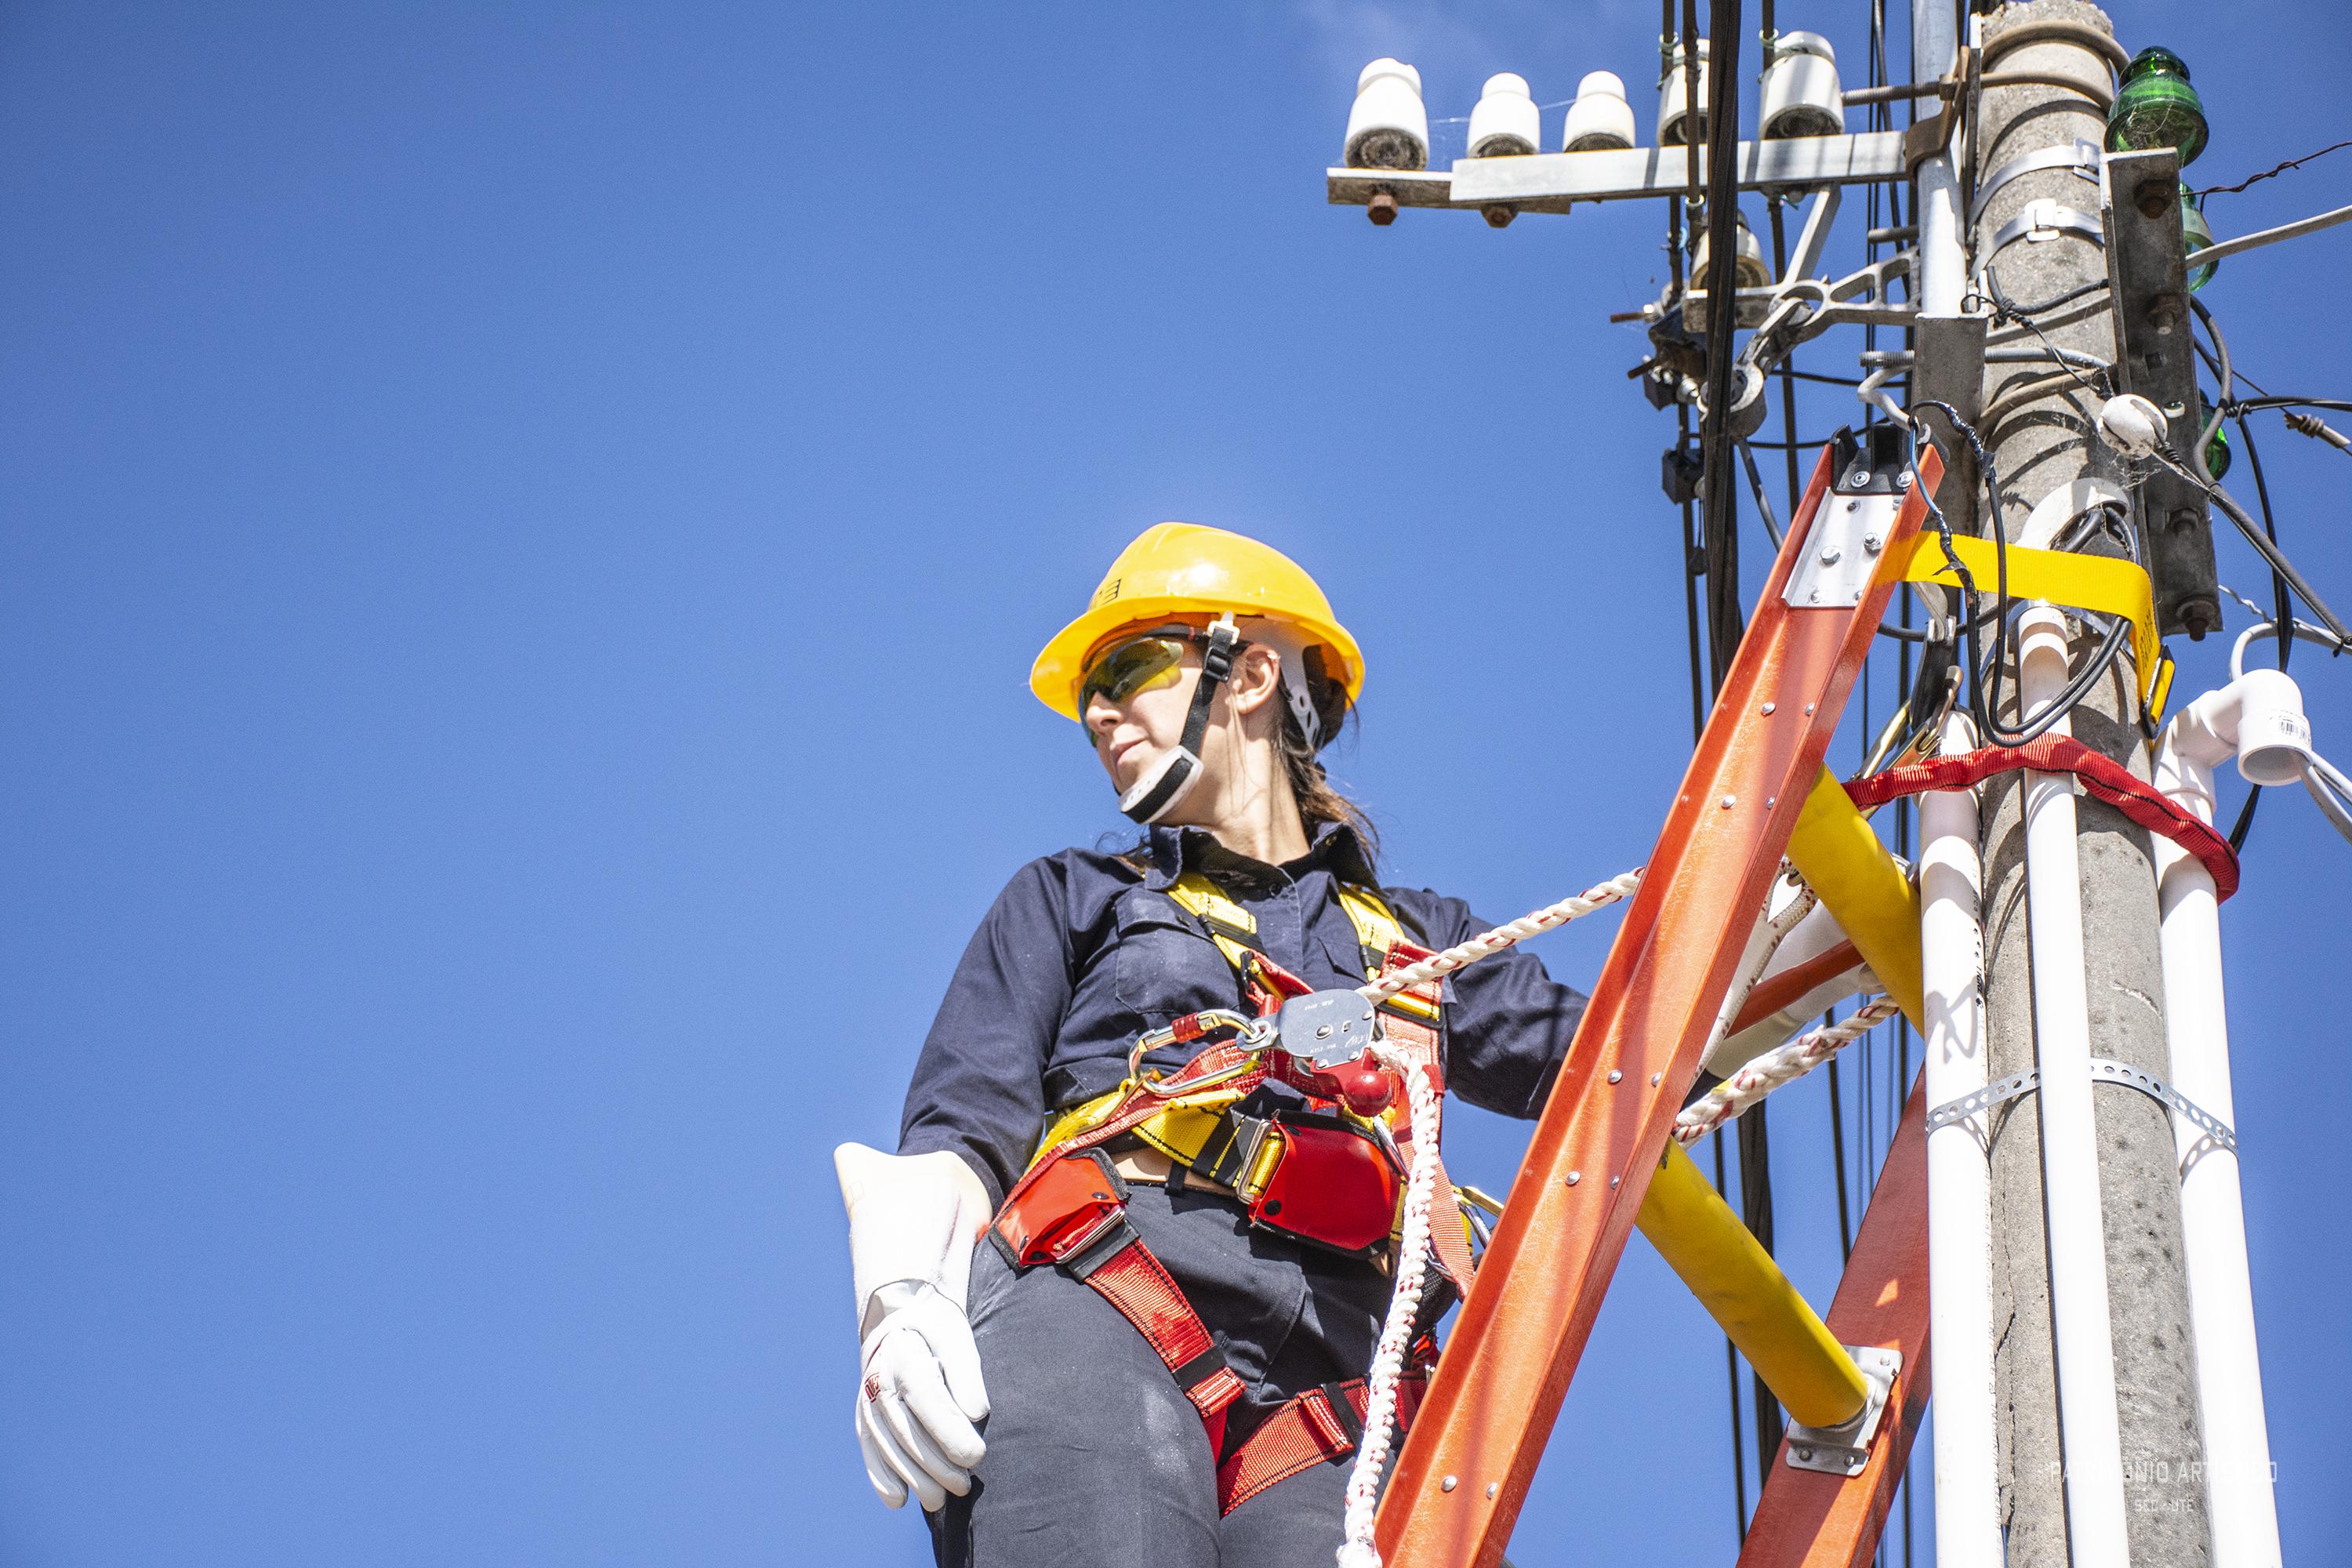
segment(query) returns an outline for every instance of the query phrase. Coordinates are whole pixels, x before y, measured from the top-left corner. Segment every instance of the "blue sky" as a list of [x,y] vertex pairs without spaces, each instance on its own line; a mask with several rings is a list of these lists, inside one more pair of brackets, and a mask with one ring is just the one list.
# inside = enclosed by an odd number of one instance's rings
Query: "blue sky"
[[[33,1565],[928,1562],[919,1525],[867,1494],[847,1422],[855,1350],[831,1144],[890,1139],[908,1064],[971,925],[1018,863],[1118,826],[1104,783],[1022,677],[1127,537],[1170,516],[1262,535],[1319,574],[1372,661],[1363,728],[1338,765],[1387,828],[1391,879],[1442,887],[1501,919],[1640,861],[1689,747],[1675,518],[1655,488],[1670,426],[1622,379],[1643,340],[1603,318],[1654,293],[1662,214],[1629,205],[1489,230],[1465,215],[1412,214],[1386,232],[1321,201],[1358,66],[1391,51],[1421,65],[1435,115],[1465,115],[1489,70],[1520,69],[1547,103],[1602,66],[1639,83],[1655,58],[1653,7],[1323,4],[1291,6],[11,6],[0,19],[0,1562]],[[2347,1222],[2329,1082],[2352,998],[2342,927],[2352,856],[2299,797],[2266,803],[2225,925],[2252,1257],[2289,1557],[2345,1539]],[[1520,1563],[1723,1559],[1733,1550],[1721,1340],[1638,1240],[1600,1323],[1512,1553]],[[2216,126],[2196,180],[2221,184],[2338,138],[2352,16],[2280,0],[2210,7],[2122,5],[2121,36],[2187,54]],[[2345,329],[2320,289],[2352,267],[2352,228],[2228,262],[2208,292],[2242,368],[2275,390],[2345,395]],[[2259,428],[2288,548],[2339,604],[2352,600],[2342,457],[2264,420]],[[1773,1102],[1783,1252],[1819,1300],[1837,1268],[1823,1085]],[[2224,236],[2352,200],[2350,153],[2210,205]],[[1464,1179],[1504,1184],[1525,1129],[1465,1112],[1449,1157]],[[2321,749],[2352,757],[2352,674],[2298,660]],[[1555,973],[1589,978],[1611,925],[1545,939]],[[1826,27],[1860,76],[1862,5],[1781,21]],[[2184,694],[2212,683],[2226,648],[2182,644]],[[1851,416],[1832,387],[1807,404],[1809,436]],[[2254,591],[2247,552],[2223,541],[2224,578]]]

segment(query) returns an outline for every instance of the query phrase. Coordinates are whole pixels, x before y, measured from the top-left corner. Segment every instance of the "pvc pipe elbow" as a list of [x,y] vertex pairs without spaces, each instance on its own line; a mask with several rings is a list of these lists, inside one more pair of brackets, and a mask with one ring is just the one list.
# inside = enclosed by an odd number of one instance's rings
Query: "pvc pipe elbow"
[[2252,784],[2273,787],[2300,781],[2312,755],[2311,734],[2298,685],[2283,671],[2265,668],[2250,671],[2189,704],[2168,724],[2158,745],[2153,778],[2157,789],[2209,821],[2215,806],[2214,769],[2234,754],[2241,774]]

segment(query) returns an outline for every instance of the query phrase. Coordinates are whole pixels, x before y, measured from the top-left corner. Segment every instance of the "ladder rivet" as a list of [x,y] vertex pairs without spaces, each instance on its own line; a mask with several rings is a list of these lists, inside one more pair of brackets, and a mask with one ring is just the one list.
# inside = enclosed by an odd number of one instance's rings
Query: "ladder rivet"
[[1578,1170],[1571,1170],[1566,1173],[1566,1184],[1572,1186],[1579,1184],[1581,1179],[1581,1173]]
[[1607,1076],[1607,1081],[1612,1084],[1615,1084],[1621,1081],[1623,1076],[1621,1069],[1612,1069]]
[[1775,711],[1776,704],[1772,701],[1768,700],[1761,704],[1760,712],[1765,715],[1769,715]]
[[1653,1073],[1650,1078],[1649,1081],[1652,1087],[1656,1087],[1660,1085],[1662,1079],[1662,1073]]
[[1489,1482],[1486,1489],[1486,1495],[1488,1500],[1493,1500],[1497,1496],[1499,1489],[1499,1482]]
[[1727,794],[1721,798],[1719,805],[1722,809],[1730,809],[1736,805],[1736,795]]
[[1808,703],[1805,708],[1804,711],[1807,716],[1811,716],[1815,713],[1816,705],[1811,703]]
[[1768,811],[1773,808],[1776,805],[1777,797],[1769,796],[1766,803]]
[[1442,1492],[1450,1492],[1455,1489],[1458,1484],[1457,1477],[1449,1474],[1443,1477],[1440,1484]]
[[1610,1184],[1612,1191],[1620,1185],[1622,1177],[1612,1175]]
[[[1814,1451],[1810,1447],[1800,1447],[1797,1451],[1798,1458],[1810,1462],[1814,1457]],[[1448,1478],[1449,1482],[1452,1478]]]

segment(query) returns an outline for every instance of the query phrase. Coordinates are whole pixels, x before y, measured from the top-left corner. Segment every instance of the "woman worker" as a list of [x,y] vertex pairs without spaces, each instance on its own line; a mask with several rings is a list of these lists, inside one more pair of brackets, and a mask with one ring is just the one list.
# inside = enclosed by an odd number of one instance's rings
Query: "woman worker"
[[[958,968],[915,1068],[896,1156],[846,1143],[835,1154],[849,1217],[862,1350],[856,1426],[873,1487],[891,1507],[919,1500],[942,1564],[1268,1568],[1328,1561],[1340,1542],[1343,1489],[1364,1413],[1363,1380],[1389,1301],[1405,1096],[1383,1108],[1232,1070],[1247,1043],[1170,1039],[1169,1026],[1209,1008],[1256,1016],[1305,991],[1337,992],[1486,929],[1460,900],[1379,884],[1370,826],[1316,760],[1360,692],[1362,657],[1311,577],[1271,547],[1217,529],[1163,522],[1117,557],[1085,612],[1047,643],[1030,676],[1039,700],[1078,723],[1142,839],[1125,853],[1068,848],[1019,869],[983,920]],[[1472,1103],[1522,1119],[1537,1115],[1580,1017],[1584,999],[1515,949],[1381,1006],[1389,1041],[1423,1040],[1449,1089]],[[1201,1093],[1155,1100],[1134,1082],[1187,1068]],[[1424,1327],[1447,1303],[1424,1297]]]

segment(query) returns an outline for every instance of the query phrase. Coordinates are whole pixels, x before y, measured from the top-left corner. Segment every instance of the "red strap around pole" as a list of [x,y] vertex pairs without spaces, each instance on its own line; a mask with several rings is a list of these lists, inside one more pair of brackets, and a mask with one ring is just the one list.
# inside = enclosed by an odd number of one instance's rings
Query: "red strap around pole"
[[2132,774],[2119,763],[2067,736],[2045,735],[2017,748],[1992,747],[1889,769],[1845,784],[1844,788],[1857,807],[1867,809],[1895,798],[1929,791],[1950,791],[1968,787],[2000,773],[2022,769],[2074,774],[2090,795],[2114,806],[2140,826],[2168,838],[2202,863],[2215,882],[2217,901],[2228,900],[2237,889],[2240,879],[2238,858],[2226,839],[2208,825]]

